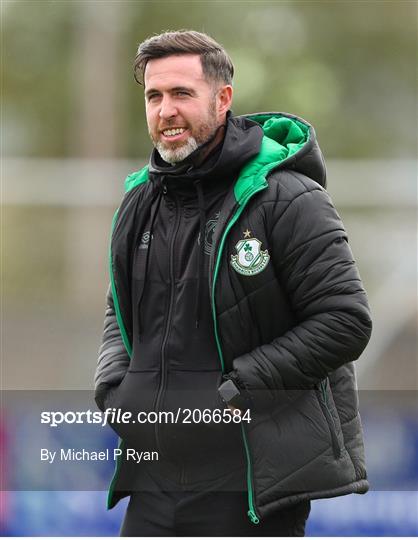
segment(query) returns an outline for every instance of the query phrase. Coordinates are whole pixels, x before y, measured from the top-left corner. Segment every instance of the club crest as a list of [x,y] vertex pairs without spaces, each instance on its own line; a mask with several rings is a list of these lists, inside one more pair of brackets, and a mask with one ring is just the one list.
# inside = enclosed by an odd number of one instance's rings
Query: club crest
[[236,245],[236,255],[231,255],[230,265],[240,274],[248,276],[254,275],[259,273],[265,269],[270,259],[270,256],[267,250],[262,251],[261,248],[262,242],[255,238],[249,237],[251,233],[247,230],[244,234],[244,239],[240,240]]

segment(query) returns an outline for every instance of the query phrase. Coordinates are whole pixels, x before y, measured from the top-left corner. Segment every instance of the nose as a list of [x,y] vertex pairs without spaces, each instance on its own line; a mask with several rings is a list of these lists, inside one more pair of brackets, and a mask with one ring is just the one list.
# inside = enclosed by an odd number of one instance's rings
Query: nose
[[159,115],[161,119],[168,119],[176,116],[177,114],[177,110],[174,103],[170,96],[164,96],[161,101]]

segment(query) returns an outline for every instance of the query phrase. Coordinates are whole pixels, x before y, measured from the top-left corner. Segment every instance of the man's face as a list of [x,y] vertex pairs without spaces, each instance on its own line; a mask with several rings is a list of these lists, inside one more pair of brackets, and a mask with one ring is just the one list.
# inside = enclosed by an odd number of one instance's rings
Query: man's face
[[152,60],[147,63],[144,77],[145,89],[146,114],[149,133],[154,145],[164,160],[170,163],[176,163],[182,161],[198,147],[207,141],[215,132],[217,128],[224,120],[225,112],[218,100],[215,85],[206,81],[203,74],[199,55],[176,55]]

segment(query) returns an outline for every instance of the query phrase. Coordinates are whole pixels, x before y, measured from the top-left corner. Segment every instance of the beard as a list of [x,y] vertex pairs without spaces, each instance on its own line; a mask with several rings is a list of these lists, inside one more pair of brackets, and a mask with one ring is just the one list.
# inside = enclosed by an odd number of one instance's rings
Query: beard
[[[188,127],[191,134],[186,141],[177,143],[174,142],[170,144],[164,143],[159,140],[158,135],[153,135],[150,131],[149,134],[154,145],[163,160],[171,164],[179,163],[185,159],[213,136],[218,128],[218,124],[216,118],[216,98],[214,97],[209,105],[206,122],[201,122],[197,128]],[[167,129],[170,127],[168,124]]]
[[155,147],[164,161],[171,164],[179,163],[185,159],[200,146],[195,137],[189,136],[187,140],[179,145],[178,147],[174,147],[168,148],[165,144],[160,141],[154,142]]

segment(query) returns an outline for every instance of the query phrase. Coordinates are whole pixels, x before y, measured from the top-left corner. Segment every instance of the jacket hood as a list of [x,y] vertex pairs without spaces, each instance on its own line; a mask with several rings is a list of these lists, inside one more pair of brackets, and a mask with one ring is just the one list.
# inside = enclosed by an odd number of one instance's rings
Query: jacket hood
[[323,187],[326,187],[326,169],[323,156],[318,144],[314,128],[305,120],[300,117],[286,113],[276,112],[269,113],[258,113],[246,115],[238,118],[244,118],[249,121],[257,123],[262,129],[265,137],[268,141],[270,148],[270,155],[280,168],[291,169],[301,173],[311,178]]

